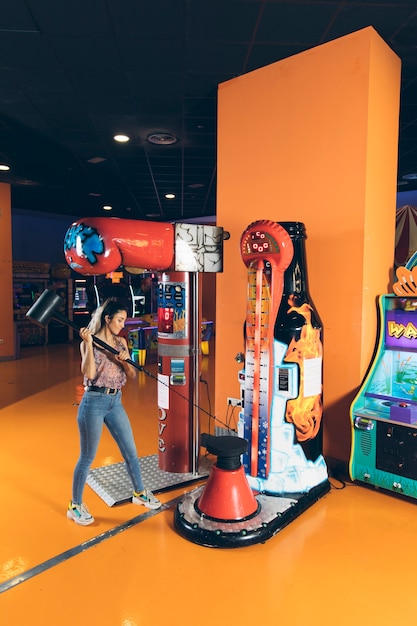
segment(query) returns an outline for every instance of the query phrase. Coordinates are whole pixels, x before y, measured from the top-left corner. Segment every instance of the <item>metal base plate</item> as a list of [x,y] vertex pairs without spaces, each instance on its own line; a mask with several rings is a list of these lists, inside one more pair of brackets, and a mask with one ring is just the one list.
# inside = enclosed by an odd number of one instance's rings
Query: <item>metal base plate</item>
[[[132,484],[124,462],[92,469],[88,474],[87,483],[108,506],[118,505],[131,500],[132,496]],[[144,485],[153,492],[158,493],[201,480],[209,476],[212,460],[205,457],[201,460],[197,474],[189,473],[172,473],[161,470],[158,465],[158,454],[139,458]]]
[[304,494],[288,494],[287,497],[262,494],[255,495],[259,508],[256,514],[246,520],[214,520],[198,513],[197,506],[198,501],[204,490],[204,486],[200,487],[185,495],[177,506],[174,517],[174,526],[178,533],[188,540],[206,547],[233,548],[263,543],[278,532],[330,490],[330,484],[327,480]]

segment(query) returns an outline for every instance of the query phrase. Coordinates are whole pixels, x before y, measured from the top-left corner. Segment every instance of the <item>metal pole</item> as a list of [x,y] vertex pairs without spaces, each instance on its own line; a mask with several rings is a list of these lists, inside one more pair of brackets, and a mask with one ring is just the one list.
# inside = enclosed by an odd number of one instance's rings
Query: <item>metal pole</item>
[[200,441],[199,408],[200,361],[200,309],[199,286],[199,276],[198,272],[190,272],[190,277],[192,281],[193,307],[193,316],[192,359],[193,383],[192,431],[192,472],[194,475],[198,474],[198,468]]

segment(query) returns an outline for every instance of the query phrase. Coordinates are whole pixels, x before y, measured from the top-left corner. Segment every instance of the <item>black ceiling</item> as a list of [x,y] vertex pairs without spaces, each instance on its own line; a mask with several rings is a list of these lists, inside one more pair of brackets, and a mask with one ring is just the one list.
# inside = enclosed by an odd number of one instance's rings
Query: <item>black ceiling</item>
[[[112,204],[112,216],[169,221],[208,217],[216,214],[216,130],[217,84],[371,25],[402,60],[402,75],[398,180],[402,191],[417,188],[417,181],[404,182],[403,176],[417,171],[417,0],[371,1],[327,0],[2,0],[0,14],[0,163],[10,163],[10,172],[0,173],[0,182],[11,183],[13,208],[76,216],[103,215],[102,204]],[[176,144],[152,145],[147,139],[152,132],[177,136]],[[127,144],[116,144],[112,137],[117,133],[127,133],[131,138]],[[176,194],[174,201],[164,198],[169,191]]]

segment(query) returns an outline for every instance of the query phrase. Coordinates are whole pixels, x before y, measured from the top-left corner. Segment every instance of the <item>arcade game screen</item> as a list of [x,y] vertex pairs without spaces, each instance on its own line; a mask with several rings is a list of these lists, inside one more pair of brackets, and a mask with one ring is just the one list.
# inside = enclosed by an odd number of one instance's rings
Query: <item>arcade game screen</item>
[[363,408],[367,411],[380,413],[382,417],[398,421],[411,423],[417,420],[417,298],[402,298],[386,295],[383,299],[384,319],[383,338],[380,349],[380,353],[363,394],[364,404]]
[[87,290],[85,286],[77,286],[76,284],[75,289],[73,307],[75,309],[87,309],[88,299]]

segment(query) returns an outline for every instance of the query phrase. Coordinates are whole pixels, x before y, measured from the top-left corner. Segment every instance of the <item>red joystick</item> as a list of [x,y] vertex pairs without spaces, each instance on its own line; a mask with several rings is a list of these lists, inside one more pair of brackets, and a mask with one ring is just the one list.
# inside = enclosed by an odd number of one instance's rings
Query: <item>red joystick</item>
[[202,494],[195,506],[199,513],[217,521],[237,521],[246,519],[258,513],[258,504],[250,487],[240,460],[240,455],[246,452],[248,443],[245,439],[233,436],[220,436],[202,435],[202,444],[207,448],[208,452],[217,456],[217,463],[212,466],[209,478]]

